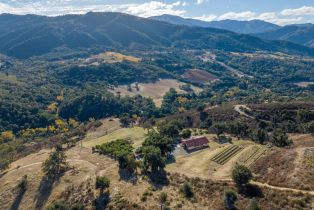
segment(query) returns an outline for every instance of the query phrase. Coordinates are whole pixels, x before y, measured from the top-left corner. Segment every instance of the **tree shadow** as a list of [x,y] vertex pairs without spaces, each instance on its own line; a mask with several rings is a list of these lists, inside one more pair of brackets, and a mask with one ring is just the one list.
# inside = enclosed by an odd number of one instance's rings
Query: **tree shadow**
[[154,172],[149,173],[148,176],[150,184],[152,184],[156,189],[160,189],[164,187],[165,186],[169,185],[169,182],[166,171],[162,169],[161,170]]
[[262,197],[264,196],[262,191],[260,187],[256,185],[252,184],[248,184],[244,186],[239,189],[239,193],[243,194],[244,196],[252,198],[255,197]]
[[176,162],[175,156],[172,154],[171,154],[167,156],[166,163],[164,164],[171,164]]
[[102,210],[106,209],[107,206],[110,201],[110,196],[109,192],[104,192],[106,193],[101,193],[98,198],[94,201],[94,203],[96,210]]
[[39,186],[38,191],[36,198],[36,202],[35,209],[37,210],[42,209],[44,205],[48,199],[51,194],[54,184],[58,182],[63,175],[64,174],[61,174],[55,177],[51,178],[49,178],[44,176],[41,181]]
[[24,195],[26,191],[26,189],[24,189],[20,188],[17,195],[14,200],[10,208],[10,210],[17,210],[19,207]]
[[137,173],[136,172],[132,173],[127,170],[128,169],[123,169],[119,168],[119,172],[118,170],[120,180],[122,180],[133,184],[134,186],[137,183],[138,179]]

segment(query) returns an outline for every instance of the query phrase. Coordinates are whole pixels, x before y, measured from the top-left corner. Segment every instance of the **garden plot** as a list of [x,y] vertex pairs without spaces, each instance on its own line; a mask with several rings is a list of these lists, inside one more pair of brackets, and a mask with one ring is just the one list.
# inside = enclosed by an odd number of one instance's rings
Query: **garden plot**
[[257,145],[259,146],[254,146],[250,149],[242,154],[241,155],[238,161],[238,163],[248,166],[252,165],[255,161],[259,159],[266,151],[267,149],[261,145]]
[[214,156],[211,160],[221,165],[225,164],[225,163],[238,153],[243,149],[243,147],[235,145],[230,145],[225,149]]

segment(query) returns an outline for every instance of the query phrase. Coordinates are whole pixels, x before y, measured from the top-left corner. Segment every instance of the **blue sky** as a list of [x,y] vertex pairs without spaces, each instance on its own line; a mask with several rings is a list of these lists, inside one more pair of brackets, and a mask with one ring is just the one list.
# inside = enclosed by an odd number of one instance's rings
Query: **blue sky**
[[314,23],[314,0],[152,0],[64,0],[0,0],[0,13],[30,14],[51,15],[49,16],[68,14],[80,14],[92,11],[108,11],[123,12],[143,17],[147,17],[164,14],[170,14],[185,17],[195,18],[208,21],[228,19],[245,20],[260,19],[282,25],[307,22]]

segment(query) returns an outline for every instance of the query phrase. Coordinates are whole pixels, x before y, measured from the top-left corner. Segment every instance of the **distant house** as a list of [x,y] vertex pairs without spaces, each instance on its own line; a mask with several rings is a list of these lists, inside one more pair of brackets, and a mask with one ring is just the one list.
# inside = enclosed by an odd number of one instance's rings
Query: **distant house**
[[183,139],[181,142],[182,145],[187,151],[191,151],[201,149],[207,147],[208,147],[209,140],[204,136],[195,136],[188,139]]

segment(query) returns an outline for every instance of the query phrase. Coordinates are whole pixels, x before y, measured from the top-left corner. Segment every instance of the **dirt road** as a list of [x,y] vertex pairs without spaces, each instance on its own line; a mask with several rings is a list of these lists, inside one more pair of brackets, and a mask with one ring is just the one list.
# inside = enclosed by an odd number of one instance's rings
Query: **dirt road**
[[254,119],[254,117],[250,115],[249,115],[240,109],[244,109],[251,110],[250,108],[245,105],[235,105],[234,108],[235,111],[239,113],[239,114],[248,118]]

